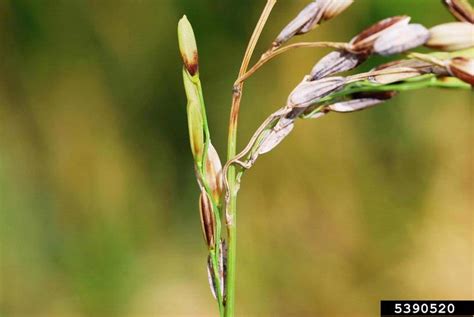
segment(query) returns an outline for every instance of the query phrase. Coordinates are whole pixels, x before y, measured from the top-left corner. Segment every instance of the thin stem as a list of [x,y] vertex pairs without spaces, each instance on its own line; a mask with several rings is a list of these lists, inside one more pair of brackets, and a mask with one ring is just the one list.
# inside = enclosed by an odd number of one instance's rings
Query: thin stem
[[[228,182],[226,190],[226,201],[225,205],[228,240],[228,249],[226,282],[226,294],[225,317],[233,317],[235,309],[235,293],[236,249],[236,207],[237,189],[236,172],[235,167],[231,166],[228,170]],[[230,160],[236,155],[237,130],[238,126],[238,118],[243,87],[243,82],[234,85],[231,111],[230,116],[228,138],[228,148],[227,152],[228,160]],[[268,0],[253,33],[243,59],[239,73],[239,79],[247,70],[258,40],[272,10],[277,0]]]
[[407,81],[400,83],[385,85],[373,84],[365,82],[361,85],[357,85],[346,90],[340,95],[337,94],[339,97],[343,95],[348,95],[359,92],[370,92],[393,91],[403,91],[416,90],[426,88],[443,88],[466,89],[470,89],[470,85],[458,80],[448,81],[444,81],[437,78],[433,75],[429,75],[422,80],[414,81]]
[[276,49],[271,49],[262,55],[259,61],[248,71],[244,74],[239,77],[235,84],[239,84],[243,82],[251,76],[260,68],[265,64],[274,58],[290,50],[300,48],[328,48],[343,49],[347,48],[347,43],[331,42],[300,42],[293,44],[289,45]]

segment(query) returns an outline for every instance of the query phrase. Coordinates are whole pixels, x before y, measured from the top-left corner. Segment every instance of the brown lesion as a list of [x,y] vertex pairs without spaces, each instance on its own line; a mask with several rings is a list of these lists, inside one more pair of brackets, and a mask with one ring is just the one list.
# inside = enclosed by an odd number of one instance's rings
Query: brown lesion
[[198,136],[194,135],[193,142],[193,146],[194,154],[195,152],[197,156],[203,155],[202,154],[201,152],[202,148],[200,145],[200,141],[201,143],[202,141]]
[[195,52],[194,53],[192,59],[189,60],[186,55],[181,56],[183,57],[184,64],[186,69],[191,76],[193,76],[198,73],[199,69],[199,60],[197,51]]
[[355,93],[351,95],[354,99],[369,98],[377,99],[382,100],[388,100],[392,98],[398,94],[398,92],[394,91],[383,91],[381,92],[363,92]]

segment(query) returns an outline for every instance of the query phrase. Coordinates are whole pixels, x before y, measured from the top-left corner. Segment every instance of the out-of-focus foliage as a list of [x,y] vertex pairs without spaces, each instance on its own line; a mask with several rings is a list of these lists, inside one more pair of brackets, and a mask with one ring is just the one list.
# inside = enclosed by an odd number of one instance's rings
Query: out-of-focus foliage
[[[224,153],[232,82],[235,78],[245,46],[264,1],[180,0],[121,0],[117,1],[59,0],[3,0],[0,5],[0,317],[47,316],[76,317],[85,316],[214,316],[217,310],[208,289],[205,268],[206,248],[202,240],[197,205],[198,189],[195,183],[187,135],[184,94],[181,82],[181,66],[175,30],[178,19],[185,12],[195,27],[201,58],[201,72],[214,143],[220,153]],[[473,205],[472,150],[472,92],[426,90],[406,93],[373,110],[298,123],[294,133],[275,152],[263,157],[244,178],[239,203],[239,230],[237,315],[241,316],[354,316],[376,316],[381,298],[473,298],[472,216]],[[265,116],[284,103],[289,92],[327,50],[310,49],[292,52],[271,63],[249,81],[243,101],[239,143],[241,147]],[[453,20],[438,0],[359,0],[338,18],[323,25],[303,39],[345,41],[369,24],[391,15],[408,14],[427,27]],[[281,28],[307,1],[279,1],[258,48],[265,50]],[[362,71],[388,59],[379,57],[365,64]]]

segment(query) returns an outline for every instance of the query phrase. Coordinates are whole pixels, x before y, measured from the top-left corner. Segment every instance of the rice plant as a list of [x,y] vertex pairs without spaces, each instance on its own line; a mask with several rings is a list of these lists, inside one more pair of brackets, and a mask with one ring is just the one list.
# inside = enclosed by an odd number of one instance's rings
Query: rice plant
[[[429,29],[420,24],[411,23],[411,18],[405,15],[389,17],[370,26],[346,42],[305,42],[287,43],[299,35],[307,33],[341,14],[353,4],[354,0],[315,0],[302,9],[275,38],[255,64],[249,65],[261,33],[277,0],[267,0],[247,47],[240,69],[233,87],[228,133],[227,158],[223,165],[211,141],[199,72],[199,56],[192,26],[185,15],[179,22],[178,29],[179,45],[184,64],[183,71],[184,85],[188,101],[187,108],[189,134],[198,186],[200,190],[199,207],[204,238],[209,252],[207,263],[209,282],[221,316],[232,317],[235,311],[237,196],[243,174],[253,166],[260,155],[270,152],[290,134],[298,120],[317,119],[333,113],[349,113],[370,108],[386,102],[407,90],[416,90],[430,87],[450,89],[471,89],[474,84],[474,20],[473,9],[466,0],[442,0],[457,21],[435,26]],[[244,149],[238,152],[236,146],[239,114],[244,82],[271,60],[291,50],[301,48],[333,48],[332,52],[320,59],[289,95],[281,107],[268,116],[255,132]],[[337,75],[356,68],[374,55],[390,56],[402,53],[403,58],[378,66],[370,71],[348,76]],[[435,50],[427,54],[417,53],[412,50],[422,46]]]

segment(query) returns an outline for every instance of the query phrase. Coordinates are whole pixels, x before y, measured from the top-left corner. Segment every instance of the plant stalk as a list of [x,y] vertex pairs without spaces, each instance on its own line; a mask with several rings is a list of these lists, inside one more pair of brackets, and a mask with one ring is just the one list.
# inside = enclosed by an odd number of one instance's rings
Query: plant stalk
[[[235,291],[236,269],[236,262],[237,234],[236,219],[237,197],[238,185],[236,177],[236,171],[234,166],[230,166],[227,172],[227,186],[225,215],[227,230],[228,245],[227,258],[227,270],[225,282],[226,296],[224,317],[233,317],[235,310]],[[233,86],[233,94],[229,125],[227,157],[229,161],[233,159],[236,154],[238,119],[243,88],[244,84],[241,82]],[[252,56],[261,33],[277,0],[268,0],[253,33],[244,56],[239,73],[238,79],[245,74],[247,70]]]

